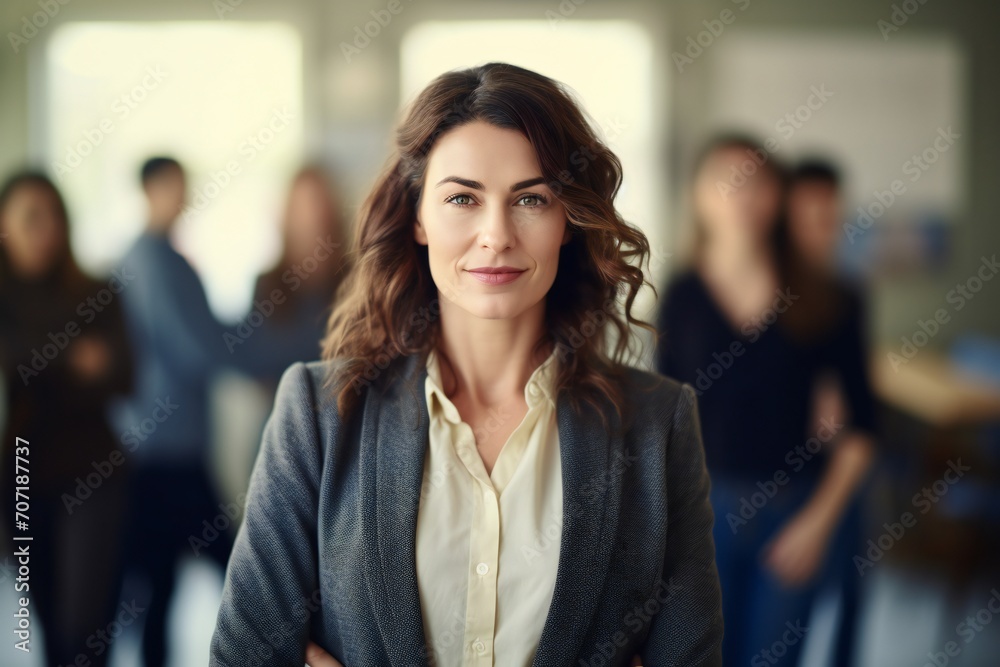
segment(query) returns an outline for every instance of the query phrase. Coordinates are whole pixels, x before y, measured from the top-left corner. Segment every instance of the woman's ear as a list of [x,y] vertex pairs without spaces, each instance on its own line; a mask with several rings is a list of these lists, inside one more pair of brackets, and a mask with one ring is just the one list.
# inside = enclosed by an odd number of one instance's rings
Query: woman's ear
[[568,243],[572,236],[572,230],[570,225],[567,220],[564,231],[564,235],[562,240],[561,245]]

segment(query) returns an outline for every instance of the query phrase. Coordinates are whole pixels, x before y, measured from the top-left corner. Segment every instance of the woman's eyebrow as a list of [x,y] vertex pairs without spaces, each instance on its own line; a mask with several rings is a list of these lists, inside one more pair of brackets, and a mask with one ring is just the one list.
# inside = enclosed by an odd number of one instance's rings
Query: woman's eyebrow
[[530,187],[534,185],[540,184],[544,182],[544,177],[538,176],[533,178],[523,181],[514,184],[510,189],[511,192],[515,192],[522,189]]
[[[486,190],[485,186],[478,181],[462,178],[458,176],[449,176],[437,183],[435,187],[439,187],[446,183],[453,182],[472,189],[481,190]],[[515,192],[519,190],[539,184],[544,182],[544,178],[540,176],[516,183],[510,188],[510,192]]]
[[485,186],[480,182],[468,179],[465,179],[458,176],[448,176],[437,183],[435,187],[439,187],[446,183],[453,182],[472,189],[481,190],[485,190]]

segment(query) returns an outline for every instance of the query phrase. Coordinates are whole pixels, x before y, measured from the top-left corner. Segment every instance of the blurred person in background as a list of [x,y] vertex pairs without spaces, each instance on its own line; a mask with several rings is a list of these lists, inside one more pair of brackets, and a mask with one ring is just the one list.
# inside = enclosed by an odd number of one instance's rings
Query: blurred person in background
[[[813,601],[843,516],[871,462],[874,407],[864,371],[863,345],[858,331],[827,337],[839,315],[828,301],[828,283],[793,249],[783,212],[787,173],[758,142],[742,136],[723,136],[710,143],[695,162],[692,195],[697,237],[691,264],[673,276],[663,292],[659,316],[658,371],[693,385],[697,389],[708,465],[711,474],[715,540],[726,628],[723,644],[723,664],[746,664],[765,659],[776,642],[786,651],[781,660],[794,665],[802,647]],[[825,416],[818,429],[813,421],[819,388],[831,370],[838,376],[849,408],[845,420],[836,423]]]
[[[86,664],[105,665],[109,651],[97,649],[86,640],[98,629],[106,627],[114,616],[121,568],[120,551],[129,467],[105,416],[112,398],[131,389],[131,361],[119,295],[130,288],[127,271],[117,272],[110,281],[94,281],[81,272],[71,253],[67,210],[55,185],[42,173],[26,172],[13,175],[0,190],[0,357],[9,405],[3,443],[2,479],[3,517],[9,536],[32,536],[32,542],[6,543],[29,548],[31,569],[30,588],[23,591],[43,629],[46,665]],[[15,501],[27,500],[27,531],[15,523]],[[25,497],[15,497],[15,485],[26,487]],[[23,471],[15,470],[19,456]]]
[[327,317],[333,305],[333,298],[344,274],[345,234],[339,201],[336,197],[328,173],[318,165],[306,165],[296,174],[290,186],[282,220],[282,253],[276,265],[257,279],[254,291],[254,304],[273,301],[277,293],[282,303],[275,303],[273,311],[247,341],[253,347],[252,354],[258,358],[258,363],[270,365],[258,378],[268,391],[272,402],[281,373],[294,362],[318,359],[320,354],[320,341],[324,335]]
[[[866,367],[869,354],[866,299],[861,285],[850,282],[837,271],[837,253],[843,227],[840,171],[834,164],[818,157],[801,161],[792,172],[789,182],[786,207],[789,239],[802,266],[812,277],[814,296],[809,297],[828,305],[812,322],[799,322],[800,329],[811,323],[811,333],[818,345],[831,343],[860,358],[843,362],[857,374],[856,383],[866,395],[873,395]],[[838,579],[840,598],[840,622],[835,641],[833,664],[846,667],[852,664],[856,640],[857,613],[860,601],[860,580],[851,556],[861,551],[862,512],[860,488],[844,511],[838,540],[832,545],[830,575]],[[818,430],[824,418],[842,424],[848,412],[843,386],[835,373],[827,373],[821,380],[816,394],[814,428]]]
[[[134,283],[124,294],[126,318],[136,351],[137,383],[132,413],[135,472],[131,489],[128,568],[147,581],[149,593],[141,647],[146,667],[159,667],[167,663],[166,623],[169,604],[175,587],[177,563],[185,555],[207,555],[224,568],[232,545],[232,534],[221,530],[205,539],[203,521],[212,522],[223,510],[209,467],[209,384],[215,372],[226,363],[236,363],[223,341],[224,328],[215,318],[197,273],[172,244],[170,234],[186,202],[186,180],[181,164],[168,156],[148,159],[141,168],[141,181],[148,203],[148,225],[126,254],[125,265],[135,274]],[[192,547],[191,537],[204,541]]]
[[[270,407],[273,403],[279,379],[283,371],[297,361],[311,361],[319,358],[321,341],[337,289],[346,270],[344,266],[345,231],[338,200],[327,171],[317,165],[307,165],[300,169],[291,181],[281,222],[282,249],[277,264],[259,276],[254,287],[252,307],[244,319],[243,336],[229,339],[231,346],[242,358],[254,360],[253,378],[260,389],[259,404]],[[267,412],[263,411],[256,423],[255,435],[246,450],[255,453],[260,442]],[[243,485],[249,480],[253,457],[248,456],[244,470]]]
[[156,424],[135,433],[136,472],[129,534],[130,566],[149,582],[151,599],[143,634],[143,651],[146,667],[166,664],[166,620],[181,556],[207,554],[224,568],[232,545],[232,535],[223,529],[205,534],[205,523],[226,512],[210,469],[210,384],[219,370],[230,368],[244,372],[273,391],[281,372],[295,361],[317,359],[325,324],[324,313],[336,288],[342,243],[336,204],[324,173],[314,166],[303,170],[294,180],[285,217],[283,255],[277,266],[257,280],[254,308],[266,301],[261,324],[236,334],[218,321],[211,309],[199,276],[173,245],[170,236],[186,205],[186,179],[181,165],[171,157],[153,157],[142,166],[140,177],[148,203],[148,225],[127,254],[126,263],[138,275],[126,301],[128,324],[136,342],[138,374],[136,399],[132,407],[134,423]]
[[837,275],[837,264],[838,250],[843,228],[841,196],[841,178],[839,170],[830,162],[817,158],[800,161],[790,174],[786,203],[788,222],[788,236],[800,261],[809,266],[814,270],[846,286]]

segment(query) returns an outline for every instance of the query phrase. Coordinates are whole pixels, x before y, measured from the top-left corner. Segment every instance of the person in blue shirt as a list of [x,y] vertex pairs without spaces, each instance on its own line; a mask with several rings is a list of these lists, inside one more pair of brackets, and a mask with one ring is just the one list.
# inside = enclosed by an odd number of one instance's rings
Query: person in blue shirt
[[226,334],[233,334],[214,317],[201,282],[191,265],[174,247],[169,236],[185,205],[185,174],[180,164],[170,157],[148,159],[141,169],[141,181],[150,208],[147,226],[128,251],[123,264],[136,276],[123,294],[126,320],[135,351],[136,386],[129,428],[122,438],[135,464],[131,495],[128,564],[149,582],[150,597],[144,623],[143,652],[146,667],[157,667],[166,663],[166,618],[175,581],[177,561],[185,554],[206,555],[225,568],[233,537],[224,527],[238,521],[239,508],[221,502],[209,472],[210,431],[209,386],[215,372],[230,365],[252,373],[259,370],[253,355],[226,345]]

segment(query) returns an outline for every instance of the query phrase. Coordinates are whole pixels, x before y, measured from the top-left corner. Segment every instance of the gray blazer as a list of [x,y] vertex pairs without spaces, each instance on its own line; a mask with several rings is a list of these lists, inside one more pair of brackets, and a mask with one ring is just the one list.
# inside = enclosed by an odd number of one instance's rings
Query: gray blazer
[[[427,372],[414,354],[402,359],[400,380],[366,388],[354,418],[340,420],[333,395],[323,385],[328,373],[336,373],[336,361],[293,364],[283,375],[251,477],[244,516],[227,569],[222,600],[211,645],[210,666],[303,666],[306,642],[311,638],[348,667],[432,665],[434,656],[425,639],[415,571],[415,529],[430,422],[423,390]],[[720,646],[723,630],[720,587],[714,556],[713,516],[694,388],[653,372],[627,368],[625,395],[638,416],[627,429],[605,429],[593,409],[574,413],[564,392],[556,400],[564,495],[560,553],[553,595],[532,666],[626,666],[635,653],[642,654],[644,667],[721,665]],[[609,402],[605,404],[610,423],[620,424]]]

